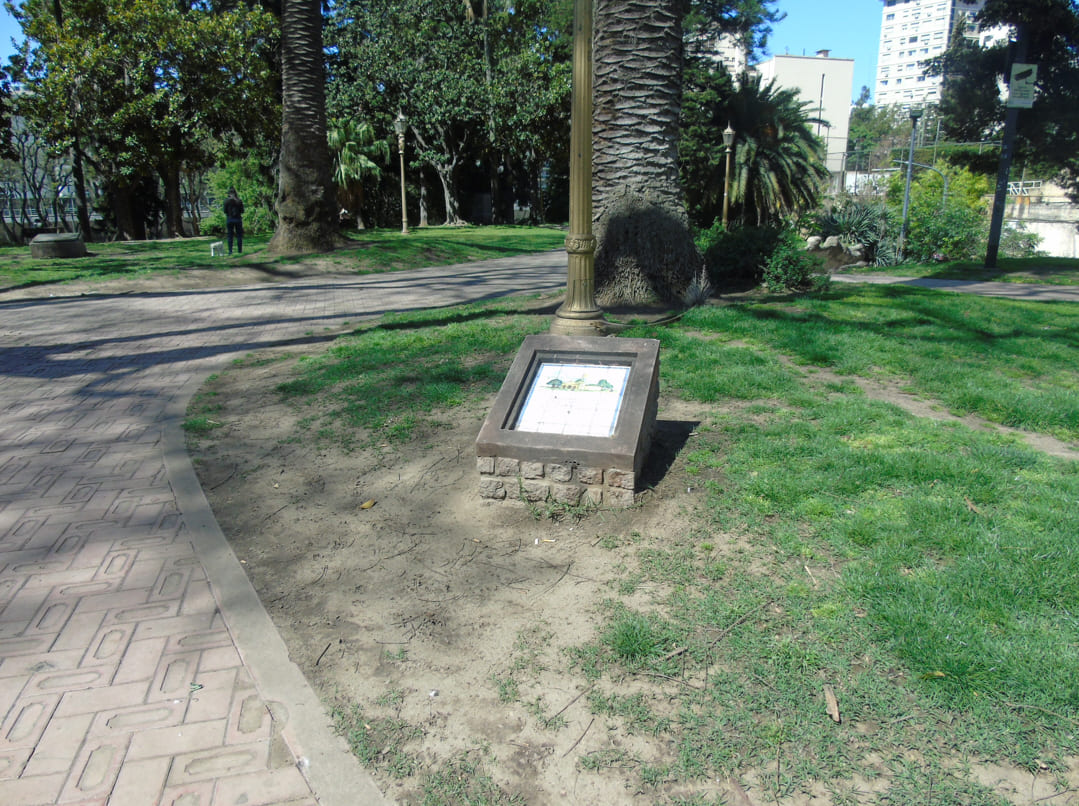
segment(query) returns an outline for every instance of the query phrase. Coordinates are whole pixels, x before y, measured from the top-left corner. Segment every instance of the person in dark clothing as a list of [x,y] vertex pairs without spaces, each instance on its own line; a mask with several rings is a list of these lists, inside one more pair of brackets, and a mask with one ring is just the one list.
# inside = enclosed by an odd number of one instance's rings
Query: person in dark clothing
[[235,235],[238,253],[243,253],[243,223],[242,218],[244,211],[244,206],[242,201],[238,196],[235,188],[230,188],[224,204],[224,211],[226,219],[228,252],[231,256],[233,249],[233,241]]

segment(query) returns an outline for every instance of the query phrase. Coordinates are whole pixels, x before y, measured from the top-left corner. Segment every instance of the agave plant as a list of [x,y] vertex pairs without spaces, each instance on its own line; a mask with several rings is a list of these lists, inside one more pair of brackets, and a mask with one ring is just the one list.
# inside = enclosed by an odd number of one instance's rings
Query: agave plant
[[861,244],[866,250],[867,258],[873,260],[882,258],[882,245],[887,243],[890,226],[890,213],[883,204],[865,203],[854,199],[838,203],[816,219],[818,233],[824,237],[837,236],[847,245]]

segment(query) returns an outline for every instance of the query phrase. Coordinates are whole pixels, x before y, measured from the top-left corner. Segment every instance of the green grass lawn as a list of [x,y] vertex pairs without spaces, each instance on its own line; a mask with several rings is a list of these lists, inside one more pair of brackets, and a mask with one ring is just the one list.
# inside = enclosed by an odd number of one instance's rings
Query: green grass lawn
[[[597,637],[552,660],[589,690],[590,709],[669,749],[668,761],[656,765],[613,754],[585,757],[581,766],[629,769],[643,791],[761,771],[757,784],[771,803],[822,781],[833,803],[1006,803],[969,771],[974,760],[1008,763],[1050,775],[1079,753],[1079,464],[1038,453],[1013,436],[915,417],[894,405],[867,398],[854,378],[890,382],[949,411],[1079,441],[1079,307],[1066,303],[1031,303],[894,287],[842,285],[808,298],[772,297],[693,310],[669,327],[639,327],[626,334],[660,339],[662,382],[668,393],[715,407],[685,455],[708,498],[685,534],[611,536],[611,597],[598,614]],[[522,336],[547,327],[527,301],[511,301],[395,317],[341,339],[282,383],[281,393],[294,399],[325,395],[334,401],[330,416],[308,426],[328,440],[358,427],[407,441],[417,427],[437,429],[437,411],[492,392]],[[519,670],[491,683],[509,703],[526,682]],[[887,777],[886,794],[869,802],[849,782]],[[823,717],[826,686],[842,703],[843,726]]]
[[245,253],[241,256],[211,258],[210,245],[218,237],[204,237],[159,241],[99,243],[88,244],[90,256],[78,259],[40,260],[31,258],[28,246],[0,247],[0,290],[26,286],[78,280],[103,281],[143,276],[153,273],[180,273],[191,270],[225,271],[234,266],[260,267],[293,266],[312,259],[336,265],[342,272],[358,274],[416,268],[532,253],[558,248],[564,243],[564,233],[554,228],[532,227],[435,227],[413,230],[405,237],[399,231],[375,230],[347,233],[349,244],[327,255],[269,257],[265,252],[268,236],[245,238]]

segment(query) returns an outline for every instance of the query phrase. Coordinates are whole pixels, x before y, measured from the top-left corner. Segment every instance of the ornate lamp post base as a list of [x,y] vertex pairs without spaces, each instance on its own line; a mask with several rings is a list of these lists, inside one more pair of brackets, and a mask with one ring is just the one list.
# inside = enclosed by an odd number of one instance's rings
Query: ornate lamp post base
[[594,256],[597,240],[591,233],[581,234],[570,233],[565,240],[568,257],[568,273],[566,298],[551,324],[550,332],[561,335],[604,335],[607,331],[602,310],[596,305],[594,290]]

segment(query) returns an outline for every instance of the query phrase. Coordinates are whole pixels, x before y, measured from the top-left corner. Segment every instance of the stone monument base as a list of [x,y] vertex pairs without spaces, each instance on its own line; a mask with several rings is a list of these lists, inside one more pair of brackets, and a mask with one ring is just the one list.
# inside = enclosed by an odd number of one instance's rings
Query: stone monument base
[[550,501],[569,506],[585,505],[624,508],[634,505],[636,485],[651,443],[658,405],[658,340],[644,339],[539,335],[526,337],[476,440],[481,497],[494,500]]
[[88,253],[85,244],[80,235],[76,233],[43,233],[34,237],[30,243],[31,257],[38,259],[69,258],[85,257]]

